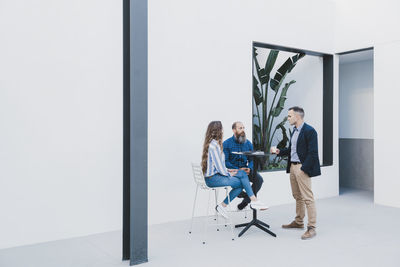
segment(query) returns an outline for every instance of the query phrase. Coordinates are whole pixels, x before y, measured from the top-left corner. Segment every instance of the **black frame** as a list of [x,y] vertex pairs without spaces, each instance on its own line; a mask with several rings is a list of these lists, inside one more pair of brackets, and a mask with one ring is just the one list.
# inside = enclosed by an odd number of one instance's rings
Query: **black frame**
[[[333,55],[314,51],[271,44],[263,43],[254,41],[251,48],[256,47],[279,50],[283,51],[297,53],[304,53],[308,55],[318,56],[323,58],[323,142],[323,153],[322,157],[323,159],[322,166],[333,166],[333,95],[333,80],[334,74]],[[276,170],[266,170],[262,172],[275,171],[281,171],[282,169]],[[253,115],[253,109],[252,112]]]
[[130,33],[130,20],[129,1],[125,0],[123,2],[123,225],[122,230],[123,228],[122,260],[130,260],[130,187],[130,136],[130,43],[129,39]]
[[363,48],[354,50],[347,51],[336,53],[338,55],[343,55],[355,53],[360,52],[371,50],[374,50],[374,47],[365,47],[367,48]]

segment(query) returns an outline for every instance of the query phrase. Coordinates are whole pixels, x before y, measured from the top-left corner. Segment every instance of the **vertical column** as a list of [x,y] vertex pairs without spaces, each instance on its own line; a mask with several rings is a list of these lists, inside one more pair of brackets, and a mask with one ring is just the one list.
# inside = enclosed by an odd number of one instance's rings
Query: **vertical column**
[[333,164],[333,55],[324,55],[323,58],[323,159],[322,166],[329,166]]
[[147,210],[148,206],[147,199],[147,126],[147,77],[147,0],[124,0],[123,9],[124,16],[123,20],[124,28],[123,32],[124,52],[124,157],[123,165],[124,174],[124,194],[123,199],[124,203],[123,234],[123,259],[130,259],[130,265],[140,264],[148,261],[148,229]]
[[123,0],[123,233],[122,256],[122,260],[130,260],[130,7],[130,0]]
[[130,131],[131,129],[130,138],[130,187],[131,191],[130,204],[130,239],[130,264],[133,265],[148,261],[148,216],[147,211],[148,207],[147,198],[148,186],[147,157],[147,129],[148,125],[147,118],[147,92],[148,86],[147,59],[147,37],[147,0],[131,0],[130,5],[130,61],[131,65],[130,72],[130,94],[130,117]]

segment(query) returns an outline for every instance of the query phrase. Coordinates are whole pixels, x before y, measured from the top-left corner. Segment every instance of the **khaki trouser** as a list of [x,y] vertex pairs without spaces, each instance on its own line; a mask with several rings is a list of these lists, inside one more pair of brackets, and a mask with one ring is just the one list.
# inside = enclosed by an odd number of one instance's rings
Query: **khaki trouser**
[[296,201],[296,213],[295,222],[298,224],[304,224],[303,220],[305,216],[305,208],[307,208],[308,222],[308,227],[316,227],[316,210],[314,198],[311,186],[311,180],[309,176],[300,169],[302,165],[300,164],[292,164],[290,168],[290,179],[292,191],[293,196]]

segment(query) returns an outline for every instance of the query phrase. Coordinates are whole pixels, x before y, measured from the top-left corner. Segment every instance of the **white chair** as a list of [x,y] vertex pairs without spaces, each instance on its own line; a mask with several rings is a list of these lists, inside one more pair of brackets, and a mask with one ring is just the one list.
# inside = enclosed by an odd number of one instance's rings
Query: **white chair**
[[[230,218],[226,220],[224,224],[219,224],[217,211],[215,211],[215,220],[218,222],[215,224],[209,224],[208,221],[209,218],[210,200],[213,190],[215,194],[215,207],[218,203],[217,197],[219,189],[225,189],[226,193],[226,196],[228,196],[228,204],[230,204],[229,192],[230,186],[212,187],[207,187],[205,180],[200,164],[192,163],[192,168],[194,180],[196,184],[196,189],[194,202],[193,207],[191,223],[190,227],[189,234],[191,234],[192,230],[196,204],[197,198],[198,193],[199,189],[209,191],[209,194],[207,208],[206,219],[205,217],[204,227],[203,244],[205,244],[205,238],[208,225],[215,225],[217,226],[222,225],[226,225],[224,226],[230,225],[232,237],[232,240],[234,240],[233,222]],[[216,229],[219,231],[219,228]]]

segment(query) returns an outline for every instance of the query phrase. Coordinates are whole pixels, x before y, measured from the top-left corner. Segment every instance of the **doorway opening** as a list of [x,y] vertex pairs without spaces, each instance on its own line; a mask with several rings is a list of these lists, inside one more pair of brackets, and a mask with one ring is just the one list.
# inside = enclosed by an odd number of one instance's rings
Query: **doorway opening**
[[373,131],[374,119],[374,52],[373,48],[367,48],[358,50],[339,53],[339,159],[339,193],[344,194],[349,191],[362,190],[369,193],[373,199],[374,181],[374,135]]

